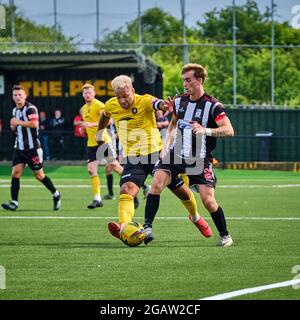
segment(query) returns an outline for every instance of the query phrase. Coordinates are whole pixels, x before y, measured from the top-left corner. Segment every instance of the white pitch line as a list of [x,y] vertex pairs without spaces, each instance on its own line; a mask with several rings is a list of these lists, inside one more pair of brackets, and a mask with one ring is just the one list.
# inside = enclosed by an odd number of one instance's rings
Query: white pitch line
[[226,219],[231,220],[300,220],[300,217],[227,217],[226,215]]
[[[60,189],[67,188],[91,188],[91,186],[89,185],[56,185],[56,187]],[[21,188],[44,188],[44,186],[42,185],[21,185]],[[0,188],[10,188],[10,185],[0,185]],[[106,188],[106,186],[101,186],[101,188]]]
[[300,284],[300,279],[294,279],[292,280],[286,281],[267,285],[250,288],[243,289],[225,293],[212,296],[199,299],[200,300],[224,300],[252,293],[256,293],[262,291],[278,288],[290,286]]
[[[0,219],[64,219],[85,220],[96,220],[111,219],[118,218],[115,216],[0,216]],[[226,217],[227,220],[285,220],[300,221],[300,217]],[[156,217],[156,219],[161,220],[187,220],[187,217]],[[143,219],[143,217],[139,216],[134,217],[137,219]],[[206,219],[211,219],[210,217],[206,217]]]
[[84,217],[80,216],[76,217],[77,216],[0,216],[0,219],[58,219],[83,220],[96,220],[109,219],[113,219],[117,217],[94,217],[88,216]]
[[[272,182],[276,182],[280,180],[280,182],[284,182],[287,181],[292,182],[296,179],[291,178],[281,179],[229,179],[223,178],[222,181],[226,181],[227,182],[229,181],[237,183],[238,182],[268,182],[266,181]],[[58,181],[76,181],[89,182],[89,179],[83,178],[53,178],[53,180]],[[38,181],[34,178],[25,178],[21,181],[31,182],[35,182]],[[0,177],[0,182],[11,182],[11,179],[1,179]]]
[[[233,189],[241,188],[245,189],[252,188],[254,189],[259,188],[299,188],[300,184],[280,184],[276,185],[222,185],[218,186],[218,188]],[[59,184],[55,186],[58,188],[90,188],[90,185],[86,184],[70,185],[61,184],[60,186]],[[25,184],[20,187],[24,188],[44,188],[44,185],[39,185]],[[10,188],[10,184],[3,184],[5,185],[0,185],[0,188]],[[115,188],[119,188],[119,185],[114,185]],[[101,185],[101,188],[106,188],[106,186]]]
[[280,185],[223,185],[217,186],[220,188],[287,188],[296,187],[300,187],[300,184],[284,184]]

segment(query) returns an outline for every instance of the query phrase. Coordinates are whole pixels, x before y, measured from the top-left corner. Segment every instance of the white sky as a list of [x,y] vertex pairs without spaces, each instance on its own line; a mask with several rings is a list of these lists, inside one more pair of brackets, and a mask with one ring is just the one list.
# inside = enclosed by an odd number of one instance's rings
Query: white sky
[[[86,43],[92,43],[96,38],[96,0],[57,0],[57,21],[61,26],[64,33],[69,36],[73,36],[78,35],[76,39]],[[123,26],[128,22],[136,18],[138,10],[137,5],[139,0],[99,0],[100,8],[100,40],[105,30],[112,30]],[[22,10],[23,14],[40,24],[44,24],[48,26],[53,25],[54,17],[53,12],[54,0],[15,0],[16,6]],[[190,27],[195,26],[197,20],[203,21],[203,14],[211,10],[215,7],[219,8],[227,6],[232,4],[232,0],[186,0],[186,24]],[[149,8],[156,6],[160,7],[176,17],[180,19],[181,13],[180,0],[141,0],[141,8],[142,12]],[[280,21],[286,21],[291,22],[293,16],[292,11],[293,6],[300,5],[300,0],[273,0],[277,5],[276,19]],[[271,6],[271,0],[258,0],[259,7],[263,12],[266,6]],[[236,0],[236,5],[246,4],[246,0]],[[0,0],[0,3],[4,3],[8,4],[9,0]]]

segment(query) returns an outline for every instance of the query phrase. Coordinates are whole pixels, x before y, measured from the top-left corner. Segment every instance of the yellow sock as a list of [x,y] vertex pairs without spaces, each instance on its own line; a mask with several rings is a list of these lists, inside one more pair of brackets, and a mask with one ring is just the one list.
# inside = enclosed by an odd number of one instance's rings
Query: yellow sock
[[132,221],[134,214],[134,197],[130,195],[126,194],[121,194],[119,198],[118,212],[119,222],[121,224]]
[[100,190],[100,178],[97,176],[92,176],[91,178],[91,182],[92,190],[94,197],[99,197],[99,199],[101,195]]
[[[185,201],[183,199],[182,202],[183,204],[186,208],[192,217],[194,222],[194,218],[198,218],[199,214],[198,213],[197,203],[193,193],[194,192],[190,191],[190,199]],[[195,219],[195,220],[199,220],[197,219]]]

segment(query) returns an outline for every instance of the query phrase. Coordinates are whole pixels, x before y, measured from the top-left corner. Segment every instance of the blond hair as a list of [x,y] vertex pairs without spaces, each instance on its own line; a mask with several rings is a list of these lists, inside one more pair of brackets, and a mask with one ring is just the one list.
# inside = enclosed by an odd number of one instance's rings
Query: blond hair
[[86,83],[82,86],[81,90],[82,88],[82,91],[86,89],[93,89],[95,92],[95,88],[92,84],[88,83]]
[[184,65],[182,69],[182,74],[183,74],[189,71],[193,70],[195,78],[200,79],[200,78],[204,80],[202,82],[203,84],[207,76],[207,70],[202,65],[194,63],[189,63],[185,65]]
[[131,78],[125,75],[119,75],[112,80],[111,84],[114,91],[116,91],[118,89],[124,89],[122,88],[126,87],[132,88],[132,82]]

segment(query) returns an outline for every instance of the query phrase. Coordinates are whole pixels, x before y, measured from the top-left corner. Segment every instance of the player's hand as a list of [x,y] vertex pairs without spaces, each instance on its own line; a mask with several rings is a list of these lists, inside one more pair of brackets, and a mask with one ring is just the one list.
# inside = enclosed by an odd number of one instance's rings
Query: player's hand
[[85,136],[87,135],[86,130],[85,128],[81,127],[79,127],[79,131],[80,135]]
[[164,114],[164,118],[165,117],[169,114],[173,112],[174,108],[174,101],[170,96],[165,100],[163,102],[163,106],[166,110]]
[[195,135],[202,134],[202,135],[205,134],[205,128],[201,126],[198,122],[194,121],[190,121],[190,123],[192,127],[193,133],[197,134]]
[[91,124],[88,122],[82,122],[82,127],[86,129],[87,128],[91,127]]
[[19,120],[17,120],[14,116],[12,119],[11,117],[10,124],[11,127],[17,127],[15,126],[19,125]]
[[160,153],[160,159],[162,159],[166,156],[167,152],[165,149],[166,148],[163,148]]

